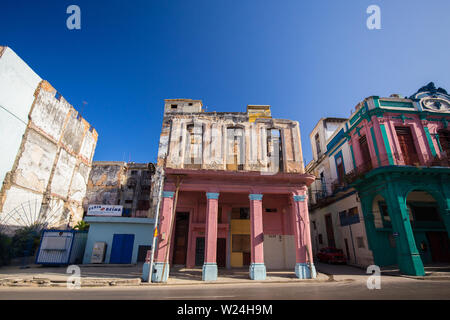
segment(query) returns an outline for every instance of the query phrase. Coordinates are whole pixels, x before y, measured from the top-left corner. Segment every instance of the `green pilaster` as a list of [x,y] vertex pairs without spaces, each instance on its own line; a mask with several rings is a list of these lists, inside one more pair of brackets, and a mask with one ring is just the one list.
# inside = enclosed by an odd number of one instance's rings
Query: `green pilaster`
[[397,190],[396,182],[392,181],[387,183],[386,197],[389,214],[391,218],[393,230],[395,234],[395,239],[397,246],[397,260],[401,272],[408,275],[421,276],[425,275],[424,267],[418,250],[415,241],[409,218],[408,210],[406,204],[406,200]]
[[389,165],[394,165],[394,160],[392,154],[392,153],[389,142],[384,124],[380,124],[380,128],[382,135],[386,151],[387,157],[388,157]]
[[381,166],[381,162],[378,148],[376,138],[375,136],[373,127],[371,127],[370,130],[372,138],[373,143],[377,158],[379,166],[380,164]]
[[444,152],[443,151],[439,138],[439,135],[437,134],[436,133],[435,138],[436,139],[439,149],[440,152]]
[[434,146],[429,130],[427,126],[424,126],[424,130],[426,135],[429,146],[431,150],[432,155],[435,157],[437,154],[435,149]]
[[353,165],[354,169],[356,169],[356,163],[354,155],[353,147],[354,146],[350,145],[350,149],[352,157]]

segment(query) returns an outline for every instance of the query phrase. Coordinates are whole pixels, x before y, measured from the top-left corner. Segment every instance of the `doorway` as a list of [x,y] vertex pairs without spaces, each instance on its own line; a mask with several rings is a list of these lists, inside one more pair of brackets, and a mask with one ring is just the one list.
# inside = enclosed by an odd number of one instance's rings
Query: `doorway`
[[336,247],[334,235],[333,231],[333,227],[331,214],[327,214],[326,216],[325,214],[325,220],[327,236],[328,243],[328,247]]
[[110,264],[131,264],[135,234],[113,234],[113,240],[110,257]]
[[[217,267],[222,268],[226,267],[226,238],[217,238],[216,259]],[[195,261],[195,265],[198,266],[203,266],[204,262],[205,248],[205,237],[198,237],[196,238]]]
[[448,237],[447,232],[427,232],[426,234],[430,248],[432,260],[434,262],[450,262],[450,242]]
[[186,265],[187,251],[188,238],[189,228],[189,212],[177,212],[176,215],[175,231],[174,240],[174,245],[172,263],[174,265]]

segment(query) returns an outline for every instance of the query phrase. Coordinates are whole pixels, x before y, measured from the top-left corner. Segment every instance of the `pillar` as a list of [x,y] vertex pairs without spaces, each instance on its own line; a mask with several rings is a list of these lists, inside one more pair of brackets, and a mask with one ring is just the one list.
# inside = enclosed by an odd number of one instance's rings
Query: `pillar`
[[301,279],[305,279],[316,278],[316,270],[313,261],[309,217],[305,191],[302,191],[300,195],[293,195],[292,201],[293,213],[293,220],[295,240],[296,258],[295,275]]
[[205,249],[205,254],[204,263],[202,271],[202,281],[212,281],[217,280],[218,270],[216,261],[217,249],[217,233],[218,221],[217,223],[218,215],[218,201],[219,193],[206,193],[207,200],[206,217]]
[[401,273],[409,275],[424,276],[425,272],[422,260],[418,251],[410,222],[408,211],[406,204],[406,199],[399,193],[398,188],[393,181],[388,181],[386,196],[388,211],[391,218],[394,235],[396,243],[397,256],[397,260],[399,267]]
[[266,268],[264,262],[264,255],[263,242],[264,238],[263,231],[262,208],[262,194],[249,194],[250,204],[250,218],[251,234],[250,238],[251,242],[251,262],[249,270],[249,275],[252,280],[266,280]]
[[[152,278],[152,282],[167,282],[168,277],[169,273],[169,263],[165,261],[166,251],[168,258],[169,252],[168,243],[172,217],[174,192],[168,191],[164,191],[162,195],[162,199],[160,217],[160,221],[158,231],[158,241],[157,250],[155,253],[155,261],[153,267]],[[164,269],[164,275],[162,274]]]

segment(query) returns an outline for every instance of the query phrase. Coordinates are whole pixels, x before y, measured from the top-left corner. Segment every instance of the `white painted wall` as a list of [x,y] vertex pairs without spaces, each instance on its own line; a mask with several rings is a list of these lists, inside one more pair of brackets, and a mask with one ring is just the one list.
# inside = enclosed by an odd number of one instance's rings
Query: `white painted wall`
[[[353,194],[339,201],[333,203],[326,207],[314,210],[314,212],[310,213],[312,245],[314,254],[322,248],[328,246],[325,219],[325,214],[331,214],[336,245],[338,248],[343,250],[345,255],[347,256],[344,239],[346,238],[348,242],[350,254],[350,263],[362,266],[367,266],[373,263],[373,255],[371,249],[369,251],[363,216],[360,204],[356,199],[356,194]],[[350,236],[350,230],[348,226],[340,226],[339,212],[349,209],[356,206],[358,209],[360,223],[350,225],[351,226],[353,238],[353,242]],[[364,241],[364,248],[358,248],[356,237],[363,237]],[[323,243],[319,245],[318,238],[318,234],[322,234]],[[355,262],[353,248],[353,244],[355,245],[356,259],[356,264]],[[315,223],[316,229],[313,228],[313,220]]]
[[6,173],[11,170],[22,140],[28,120],[28,115],[34,99],[34,93],[38,85],[42,79],[19,57],[9,48],[5,48],[3,54],[0,58],[0,156],[0,186],[3,183]]

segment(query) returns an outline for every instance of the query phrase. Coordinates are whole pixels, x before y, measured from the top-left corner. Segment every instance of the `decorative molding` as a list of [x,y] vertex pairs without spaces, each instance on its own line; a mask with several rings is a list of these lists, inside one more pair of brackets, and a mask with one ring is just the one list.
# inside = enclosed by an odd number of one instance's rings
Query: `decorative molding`
[[219,197],[219,193],[208,193],[210,192],[206,193],[207,200],[208,199],[218,199]]
[[163,191],[163,198],[173,198],[174,194],[174,192],[170,191]]
[[263,197],[263,194],[249,194],[249,199],[255,201],[253,200],[257,200],[261,201]]

